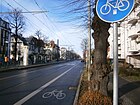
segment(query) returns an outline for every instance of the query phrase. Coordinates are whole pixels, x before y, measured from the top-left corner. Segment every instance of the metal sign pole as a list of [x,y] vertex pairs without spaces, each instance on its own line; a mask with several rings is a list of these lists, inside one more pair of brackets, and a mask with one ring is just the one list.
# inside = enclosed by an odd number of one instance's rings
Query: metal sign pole
[[114,59],[114,64],[113,79],[113,105],[118,105],[118,31],[117,22],[113,23],[113,38],[114,44],[113,42],[114,46],[113,44],[113,51],[114,49],[113,54],[113,59],[114,57],[113,61]]
[[[126,1],[120,0],[116,0],[112,1],[117,5],[114,7],[115,6],[110,6],[111,2],[111,0],[98,0],[96,4],[96,12],[99,18],[104,21],[106,22],[113,23],[114,33],[113,31],[114,36],[113,37],[114,43],[113,48],[114,46],[113,52],[114,50],[113,54],[114,60],[114,64],[113,81],[113,105],[118,105],[118,31],[117,22],[121,21],[129,15],[133,9],[135,2],[135,0],[124,0]],[[118,5],[121,4],[123,5]],[[114,10],[115,9],[115,12]]]

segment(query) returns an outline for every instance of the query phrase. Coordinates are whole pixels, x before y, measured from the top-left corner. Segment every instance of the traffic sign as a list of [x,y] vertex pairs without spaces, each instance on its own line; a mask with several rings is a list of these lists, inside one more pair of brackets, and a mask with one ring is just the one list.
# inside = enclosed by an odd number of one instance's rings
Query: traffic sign
[[103,21],[112,23],[113,22],[117,22],[122,20],[129,15],[129,14],[132,10],[134,6],[134,1],[136,0],[99,0],[97,1],[96,10],[97,14],[102,21],[103,19]]

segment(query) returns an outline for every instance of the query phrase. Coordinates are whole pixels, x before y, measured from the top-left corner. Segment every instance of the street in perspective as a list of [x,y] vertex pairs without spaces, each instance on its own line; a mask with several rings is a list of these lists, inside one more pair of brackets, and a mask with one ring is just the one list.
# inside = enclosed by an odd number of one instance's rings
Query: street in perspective
[[139,105],[140,83],[140,0],[0,0],[0,105]]
[[83,70],[83,63],[82,63],[79,61],[72,61],[70,62],[52,65],[50,66],[45,66],[36,68],[32,68],[19,71],[8,72],[0,73],[0,101],[1,99],[0,104],[3,105],[22,105],[20,104],[29,105],[72,105],[74,101],[76,93],[77,88],[79,83],[80,76]]

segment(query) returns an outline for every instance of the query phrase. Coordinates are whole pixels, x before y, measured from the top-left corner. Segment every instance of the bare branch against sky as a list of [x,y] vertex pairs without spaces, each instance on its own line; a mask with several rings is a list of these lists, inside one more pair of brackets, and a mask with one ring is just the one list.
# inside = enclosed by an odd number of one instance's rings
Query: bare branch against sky
[[[88,5],[87,0],[1,0],[0,5],[1,5],[0,12],[10,12],[8,11],[15,8],[19,8],[22,9],[23,12],[40,11],[49,11],[46,13],[41,13],[37,14],[33,13],[24,13],[23,15],[25,16],[26,24],[26,30],[24,31],[24,35],[27,36],[32,35],[34,34],[36,30],[41,30],[42,34],[48,36],[51,41],[53,39],[55,42],[58,38],[59,39],[61,44],[75,45],[74,47],[76,51],[82,54],[81,49],[81,42],[82,38],[85,38],[85,34],[87,34],[87,23],[88,17],[87,19],[88,9],[87,10]],[[92,0],[91,7],[92,8],[93,8],[94,0]],[[1,17],[3,16],[2,14]]]
[[[11,29],[12,27],[12,32],[19,34],[21,34],[22,31],[23,33],[25,26],[25,21],[24,17],[21,12],[22,12],[22,10],[18,8],[12,10],[13,14],[10,14],[6,16],[10,24]],[[17,31],[17,32],[16,33],[16,31]]]
[[[56,10],[63,9],[63,11],[62,15],[63,15],[67,16],[64,18],[66,19],[61,22],[72,22],[76,23],[74,22],[78,23],[75,25],[80,26],[87,28],[88,16],[88,4],[87,6],[88,1],[86,0],[60,0],[63,1],[63,4],[62,4],[60,9],[60,6],[55,8],[59,8]],[[91,10],[94,6],[94,0],[91,0]],[[91,14],[92,16],[93,18],[93,13]]]

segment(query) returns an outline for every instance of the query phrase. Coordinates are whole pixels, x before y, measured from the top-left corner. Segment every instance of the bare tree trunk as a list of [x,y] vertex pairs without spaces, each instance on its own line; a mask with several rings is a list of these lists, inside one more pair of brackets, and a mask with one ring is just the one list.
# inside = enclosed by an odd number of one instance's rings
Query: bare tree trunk
[[16,31],[18,31],[17,27],[17,23],[16,21],[15,33],[15,50],[14,48],[15,52],[14,55],[15,59],[14,59],[16,63],[17,57],[17,49],[18,37],[18,32]]
[[107,96],[108,95],[107,92],[108,88],[107,90],[108,81],[109,81],[108,75],[110,71],[110,68],[107,63],[107,49],[109,45],[107,39],[108,41],[109,34],[108,29],[110,28],[110,24],[102,21],[102,20],[98,18],[97,14],[96,14],[94,10],[94,16],[93,20],[92,27],[94,31],[94,33],[92,35],[94,39],[95,46],[94,59],[94,68],[92,70],[92,78],[91,76],[92,88],[93,90],[97,90],[102,94]]
[[14,58],[15,62],[16,62],[17,54],[17,36],[15,36],[15,46],[14,51],[15,49]]

